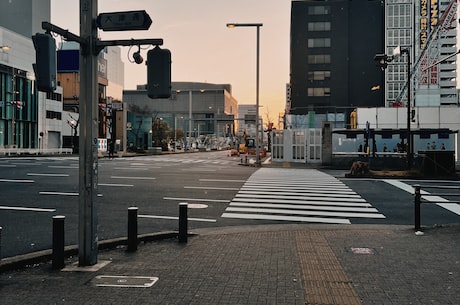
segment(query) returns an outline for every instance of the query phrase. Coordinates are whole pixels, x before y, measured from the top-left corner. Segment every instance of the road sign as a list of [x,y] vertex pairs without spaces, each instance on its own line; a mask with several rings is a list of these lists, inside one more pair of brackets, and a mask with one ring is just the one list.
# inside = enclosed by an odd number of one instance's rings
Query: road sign
[[116,31],[139,30],[148,30],[152,22],[150,17],[145,10],[141,10],[137,11],[116,12],[110,13],[102,13],[98,15],[96,20],[98,28],[104,31]]

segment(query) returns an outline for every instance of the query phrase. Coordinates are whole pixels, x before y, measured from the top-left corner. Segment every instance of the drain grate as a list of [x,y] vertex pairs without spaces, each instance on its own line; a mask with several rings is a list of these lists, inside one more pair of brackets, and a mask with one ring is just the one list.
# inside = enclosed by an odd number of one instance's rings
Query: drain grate
[[99,287],[119,287],[140,288],[147,288],[151,287],[158,281],[159,277],[132,276],[116,276],[100,275],[95,277],[92,281],[93,285]]

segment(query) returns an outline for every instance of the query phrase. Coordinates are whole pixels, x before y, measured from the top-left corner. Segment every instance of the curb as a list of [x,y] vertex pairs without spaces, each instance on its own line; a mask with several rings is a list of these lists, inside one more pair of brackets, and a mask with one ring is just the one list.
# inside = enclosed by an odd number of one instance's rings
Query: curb
[[[43,263],[52,260],[52,249],[44,250],[16,256],[0,259],[0,272],[15,270]],[[138,242],[146,242],[169,239],[178,237],[178,232],[174,231],[166,231],[168,232],[151,233],[143,234],[138,236]],[[116,238],[105,240],[98,242],[98,250],[103,250],[112,249],[121,246],[127,245],[127,237],[119,237],[121,238]],[[64,248],[64,254],[66,258],[73,256],[78,254],[78,245],[69,245]],[[193,233],[188,235],[194,235]]]

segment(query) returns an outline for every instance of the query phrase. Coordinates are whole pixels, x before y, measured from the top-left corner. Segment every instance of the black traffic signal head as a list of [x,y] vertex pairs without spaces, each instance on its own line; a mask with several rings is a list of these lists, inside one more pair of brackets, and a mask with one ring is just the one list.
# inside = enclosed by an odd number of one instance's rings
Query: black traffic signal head
[[147,52],[147,85],[148,97],[153,99],[160,98],[169,98],[171,95],[171,52],[167,49],[162,49],[157,46],[153,49]]
[[34,46],[36,53],[36,62],[33,66],[35,74],[37,81],[37,86],[39,91],[49,92],[53,92],[56,88],[57,80],[56,50],[55,39],[51,35],[47,34],[38,33],[32,37]]
[[388,64],[389,61],[390,63],[393,59],[393,57],[386,54],[376,54],[374,57],[374,61],[376,61],[376,66],[382,68],[380,69],[384,70],[387,68]]

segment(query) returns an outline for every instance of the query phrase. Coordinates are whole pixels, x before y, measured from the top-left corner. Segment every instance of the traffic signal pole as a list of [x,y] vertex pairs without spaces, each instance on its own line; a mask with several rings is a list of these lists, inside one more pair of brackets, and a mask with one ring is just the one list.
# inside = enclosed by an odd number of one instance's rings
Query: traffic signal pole
[[96,203],[97,195],[98,173],[98,131],[97,60],[96,44],[97,40],[97,29],[94,25],[94,21],[97,17],[98,8],[97,1],[80,0],[80,36],[86,43],[81,45],[80,60],[80,104],[79,110],[80,114],[79,163],[79,217],[78,226],[79,266],[89,266],[97,263],[97,244],[98,240],[97,229],[98,220]]
[[[78,232],[79,266],[91,266],[97,263],[98,247],[98,236],[97,232],[98,218],[96,201],[97,197],[98,175],[98,94],[97,67],[97,58],[100,51],[107,46],[125,46],[149,44],[158,46],[163,44],[163,39],[140,39],[101,41],[97,38],[98,0],[80,0],[80,37],[48,22],[42,22],[42,28],[50,32],[55,32],[70,41],[74,41],[80,43],[80,92],[79,105],[80,123],[79,150],[79,203]],[[98,26],[103,30],[147,30],[152,20],[144,10],[139,12],[122,12],[104,14],[109,16],[117,17],[121,20],[131,17],[141,21],[137,24],[121,24],[113,28],[99,14],[99,19],[102,19],[102,25]]]

